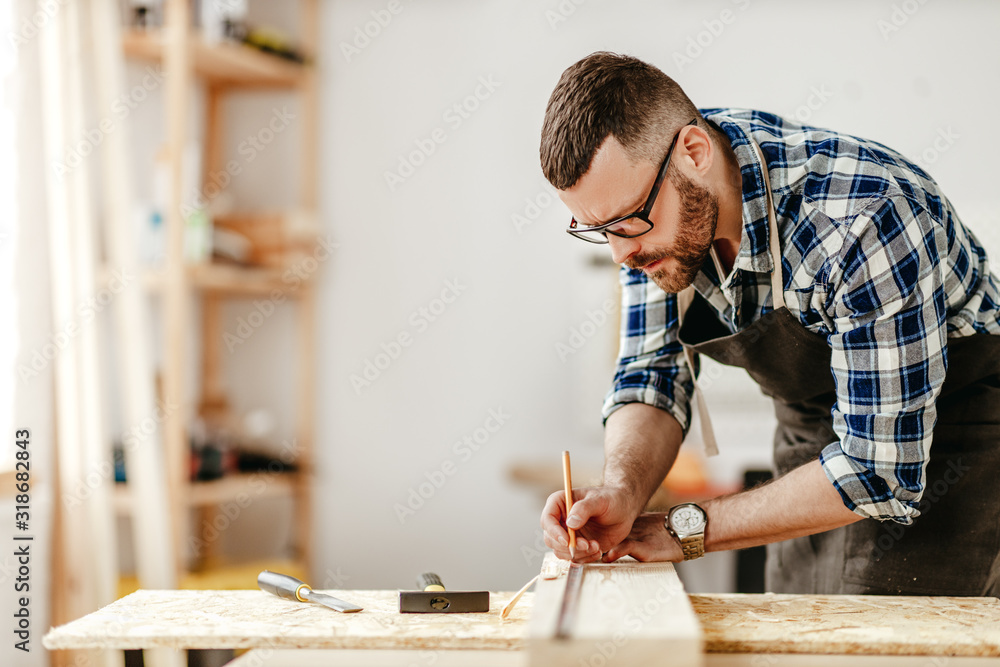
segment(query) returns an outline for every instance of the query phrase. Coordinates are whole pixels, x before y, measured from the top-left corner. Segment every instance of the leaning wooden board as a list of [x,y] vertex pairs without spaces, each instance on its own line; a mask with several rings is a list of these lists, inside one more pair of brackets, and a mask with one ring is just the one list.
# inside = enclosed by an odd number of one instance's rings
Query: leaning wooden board
[[[666,562],[642,563],[629,558],[611,564],[595,563],[582,567],[576,608],[567,619],[565,636],[559,636],[557,630],[568,584],[566,576],[539,581],[535,591],[526,647],[529,667],[574,667],[597,662],[606,667],[626,667],[661,664],[667,655],[672,667],[700,667],[703,662],[703,640],[701,627],[672,563]],[[567,561],[559,561],[551,551],[543,561],[542,571],[552,573],[569,570]]]
[[[499,611],[512,593],[493,593],[489,614],[449,615],[398,615],[396,591],[328,591],[333,595],[362,604],[366,611],[352,615],[341,615],[324,608],[281,600],[260,591],[140,591],[132,594],[82,618],[50,631],[43,641],[47,649],[96,648],[284,648],[475,649],[521,649],[525,644],[533,597],[529,592],[506,622],[500,620]],[[1000,601],[994,598],[764,595],[690,595],[690,600],[702,626],[706,653],[923,655],[928,656],[978,656],[1000,658]]]

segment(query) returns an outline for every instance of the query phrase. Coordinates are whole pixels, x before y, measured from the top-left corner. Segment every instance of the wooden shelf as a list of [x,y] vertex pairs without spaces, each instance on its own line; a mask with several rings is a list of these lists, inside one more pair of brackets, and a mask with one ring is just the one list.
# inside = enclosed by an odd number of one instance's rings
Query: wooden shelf
[[[309,574],[299,561],[287,559],[268,559],[235,564],[225,564],[199,571],[185,573],[179,582],[179,588],[189,590],[244,590],[257,588],[256,578],[260,571],[265,569],[290,575],[305,581],[309,580]],[[139,582],[135,575],[124,575],[119,578],[117,594],[119,599],[140,589]]]
[[298,275],[293,274],[290,280],[285,279],[288,269],[280,268],[255,268],[215,263],[189,265],[186,270],[188,280],[193,287],[206,291],[236,295],[242,294],[246,295],[269,294],[274,290],[279,290],[285,297],[293,297],[302,290],[294,288],[303,286]]
[[[222,295],[239,296],[271,296],[276,289],[283,297],[293,299],[305,292],[304,287],[310,284],[310,276],[297,273],[288,274],[289,269],[281,268],[248,267],[218,263],[190,264],[185,269],[185,280],[190,287],[196,290]],[[164,270],[151,269],[143,272],[141,279],[143,287],[154,293],[162,291],[165,279]],[[100,290],[109,285],[114,273],[108,266],[98,272],[96,289]]]
[[[191,61],[196,74],[213,85],[251,87],[295,87],[301,84],[305,74],[306,66],[264,52],[244,44],[224,42],[217,44],[206,44],[198,34],[193,34],[191,49]],[[123,33],[123,46],[126,56],[147,61],[162,62],[164,47],[163,33],[159,31],[142,31],[130,30]]]
[[[296,482],[299,478],[296,473],[272,473],[260,472],[228,475],[217,480],[190,483],[186,497],[186,504],[190,507],[200,507],[218,505],[243,498],[254,500],[292,496]],[[129,515],[133,503],[128,484],[115,484],[114,503],[116,512],[120,515]]]

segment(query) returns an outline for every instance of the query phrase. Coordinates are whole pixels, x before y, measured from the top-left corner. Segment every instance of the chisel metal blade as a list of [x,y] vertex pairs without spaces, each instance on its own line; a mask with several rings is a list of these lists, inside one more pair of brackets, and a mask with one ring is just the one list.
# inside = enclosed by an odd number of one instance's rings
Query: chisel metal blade
[[343,613],[350,613],[362,611],[362,607],[353,604],[326,594],[315,592],[306,584],[299,579],[283,574],[264,570],[258,576],[258,586],[264,591],[284,599],[292,601],[317,603]]
[[303,597],[312,602],[323,605],[340,612],[347,613],[352,613],[362,611],[362,607],[353,604],[329,595],[310,590],[307,592],[303,591]]

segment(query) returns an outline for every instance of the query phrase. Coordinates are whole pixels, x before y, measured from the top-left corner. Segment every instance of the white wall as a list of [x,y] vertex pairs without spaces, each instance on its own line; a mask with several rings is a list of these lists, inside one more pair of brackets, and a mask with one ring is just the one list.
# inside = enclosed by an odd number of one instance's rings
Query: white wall
[[[617,332],[605,323],[577,354],[561,361],[555,348],[614,292],[614,270],[590,265],[593,250],[563,234],[567,211],[550,194],[537,163],[539,131],[547,97],[564,67],[597,49],[625,52],[655,63],[680,82],[699,106],[752,106],[879,140],[926,164],[994,255],[1000,253],[998,210],[992,205],[998,173],[986,137],[998,99],[996,75],[1000,51],[993,33],[1000,20],[996,3],[841,2],[610,2],[446,1],[408,2],[350,59],[341,50],[380,15],[386,21],[388,1],[325,2],[323,16],[321,176],[322,220],[341,247],[320,275],[318,534],[317,585],[338,572],[341,587],[406,587],[424,569],[436,569],[451,587],[512,589],[534,573],[539,498],[507,482],[507,466],[520,459],[557,462],[560,449],[571,449],[578,464],[601,461],[600,405],[610,374]],[[708,391],[724,453],[710,465],[718,477],[734,479],[746,464],[768,465],[771,408],[741,372],[728,372]],[[231,376],[250,403],[290,404],[281,382],[260,382],[260,368],[251,363]],[[403,523],[393,508],[450,461],[456,472]],[[391,190],[384,177],[440,127],[445,139],[404,182]],[[413,339],[370,385],[356,392],[351,379],[403,333]],[[484,425],[490,411],[502,409],[510,418],[466,461],[452,444]],[[412,319],[439,296],[450,280],[461,284],[462,292],[425,330]],[[475,91],[484,78],[499,84],[460,125],[446,112]],[[251,342],[287,341],[286,312]],[[233,187],[262,206],[263,181],[247,179]],[[518,230],[511,216],[535,214],[533,223]],[[955,138],[935,152],[934,141],[943,133]],[[291,177],[279,165],[273,177],[285,185]],[[536,215],[525,202],[537,198],[544,204]],[[677,64],[689,47],[691,62]]]

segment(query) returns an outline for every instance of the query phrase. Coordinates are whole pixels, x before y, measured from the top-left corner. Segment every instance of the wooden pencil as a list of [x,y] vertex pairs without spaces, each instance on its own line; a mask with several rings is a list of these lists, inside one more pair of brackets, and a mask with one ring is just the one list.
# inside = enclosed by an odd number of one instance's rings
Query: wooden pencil
[[[568,451],[563,451],[562,460],[563,458],[563,467],[566,509],[566,516],[568,521],[569,513],[573,505],[572,482],[571,477],[570,456]],[[567,525],[567,529],[569,538],[569,547],[571,559],[575,559],[576,537],[576,532]]]

